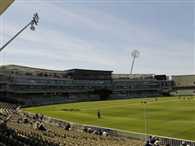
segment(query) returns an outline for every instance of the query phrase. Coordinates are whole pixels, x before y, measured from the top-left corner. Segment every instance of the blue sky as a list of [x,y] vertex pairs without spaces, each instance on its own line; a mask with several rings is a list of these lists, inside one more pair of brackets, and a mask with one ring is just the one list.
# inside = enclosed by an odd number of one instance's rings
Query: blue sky
[[112,70],[116,73],[129,73],[131,63],[130,52],[135,49],[139,50],[142,53],[135,63],[134,73],[177,74],[195,74],[194,45],[195,5],[193,0],[140,0],[136,1],[130,0],[113,1],[109,0],[90,1],[88,0],[32,0],[27,1],[23,0],[16,0],[7,10],[4,14],[0,16],[0,42],[1,46],[22,27],[30,21],[33,13],[38,12],[40,16],[40,22],[35,32],[28,29],[24,32],[4,50],[0,54],[0,64],[14,64],[53,69],[63,70],[73,68],[99,69]]

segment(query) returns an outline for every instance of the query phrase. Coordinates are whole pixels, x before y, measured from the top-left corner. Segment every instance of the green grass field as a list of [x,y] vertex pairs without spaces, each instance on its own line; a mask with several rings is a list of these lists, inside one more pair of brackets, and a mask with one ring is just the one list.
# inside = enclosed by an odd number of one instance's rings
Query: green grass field
[[[145,133],[145,124],[144,115],[147,117],[147,133],[158,135],[165,136],[180,138],[191,140],[195,140],[195,99],[189,100],[178,99],[178,97],[161,97],[156,102],[153,98],[143,99],[114,100],[105,101],[87,102],[74,103],[64,104],[58,104],[54,105],[37,107],[27,108],[24,110],[35,113],[39,113],[53,117],[74,122],[100,126],[114,128],[131,131]],[[101,112],[102,118],[100,119],[97,118],[97,112],[98,108]],[[147,104],[142,103],[146,99]],[[144,113],[144,105],[146,113]],[[72,111],[69,109],[75,109]]]

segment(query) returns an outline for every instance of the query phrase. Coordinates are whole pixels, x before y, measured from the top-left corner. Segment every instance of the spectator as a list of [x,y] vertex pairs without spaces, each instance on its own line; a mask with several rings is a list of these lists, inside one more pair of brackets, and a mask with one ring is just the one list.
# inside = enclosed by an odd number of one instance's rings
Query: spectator
[[149,142],[151,143],[152,136],[149,136]]
[[70,130],[71,126],[69,123],[68,123],[65,128],[65,130]]
[[148,140],[144,146],[152,146]]
[[187,146],[187,145],[183,140],[181,146]]
[[154,136],[150,136],[149,140],[151,140],[149,142],[153,145],[155,143],[156,139],[156,137]]
[[105,136],[107,136],[107,132],[105,131],[103,131],[102,135]]
[[160,146],[160,141],[157,139],[154,144],[154,146]]

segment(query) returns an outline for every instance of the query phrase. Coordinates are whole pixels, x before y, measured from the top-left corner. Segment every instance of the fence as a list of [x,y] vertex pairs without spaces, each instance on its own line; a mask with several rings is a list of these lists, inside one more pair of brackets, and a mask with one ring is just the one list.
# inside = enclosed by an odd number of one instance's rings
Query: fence
[[183,143],[181,142],[184,142],[190,146],[195,146],[195,141],[183,139],[181,139],[170,137],[161,136],[157,135],[147,134],[147,135],[143,133],[132,132],[130,131],[115,129],[112,130],[117,130],[119,134],[120,135],[121,135],[132,138],[145,140],[147,138],[148,140],[149,136],[154,136],[158,138],[160,142],[161,145],[164,145],[169,144],[171,146],[179,146]]

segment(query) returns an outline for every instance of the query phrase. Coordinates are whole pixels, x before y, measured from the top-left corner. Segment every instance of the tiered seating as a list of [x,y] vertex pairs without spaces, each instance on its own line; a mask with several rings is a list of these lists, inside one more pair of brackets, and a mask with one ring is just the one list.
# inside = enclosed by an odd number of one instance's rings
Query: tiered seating
[[49,142],[53,146],[83,146],[92,146],[96,145],[101,146],[111,146],[109,145],[116,146],[120,146],[118,145],[125,146],[140,146],[144,145],[142,141],[134,140],[123,138],[116,138],[109,136],[99,136],[95,134],[93,134],[87,133],[81,130],[77,130],[73,129],[69,130],[64,130],[66,129],[52,124],[46,123],[43,121],[42,123],[46,129],[46,131],[44,130],[38,130],[35,126],[35,119],[30,116],[26,116],[22,114],[18,114],[12,116],[11,120],[7,123],[9,128],[14,129],[17,134],[23,137],[27,137],[25,138],[26,139],[19,142],[25,142],[26,145],[35,145],[36,143],[40,143],[37,145],[42,146],[47,146]]
[[68,126],[56,121],[50,123],[44,116],[40,115],[33,115],[19,111],[17,106],[15,105],[0,102],[0,107],[1,111],[0,118],[0,146],[15,146],[13,145],[22,146],[97,146],[143,146],[144,142],[143,141],[119,137],[108,134],[104,135],[105,134],[98,134],[94,131],[90,132],[83,129],[77,129],[68,124]]
[[18,107],[17,105],[3,102],[0,102],[0,114],[9,115],[15,113]]
[[4,128],[3,131],[1,128],[0,135],[0,140],[2,144],[2,145],[11,146],[17,145],[18,146],[38,146],[36,145],[41,146],[58,146],[58,145],[51,142],[49,142],[46,140],[44,140],[33,135],[28,135],[22,131],[20,131],[8,128]]

